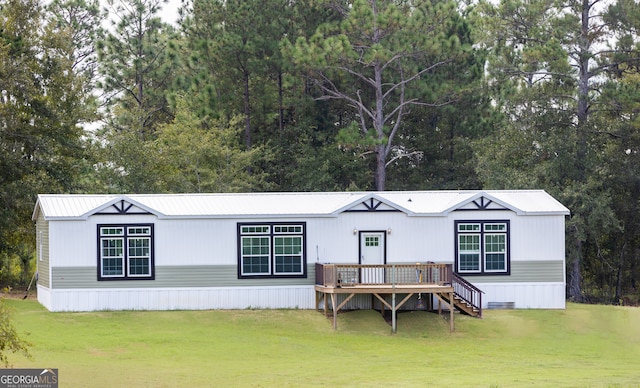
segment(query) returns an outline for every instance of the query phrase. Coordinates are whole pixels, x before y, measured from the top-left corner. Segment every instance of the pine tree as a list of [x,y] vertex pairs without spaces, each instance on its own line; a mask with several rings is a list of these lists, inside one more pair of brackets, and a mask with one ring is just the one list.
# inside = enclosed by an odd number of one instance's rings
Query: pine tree
[[454,90],[448,90],[449,85],[432,82],[434,73],[465,55],[469,48],[458,35],[465,31],[465,23],[458,11],[456,3],[444,1],[397,1],[357,0],[352,2],[326,2],[342,16],[340,22],[324,24],[310,39],[298,38],[292,51],[298,65],[307,68],[321,93],[318,99],[343,100],[353,111],[352,123],[342,132],[342,142],[366,149],[375,155],[375,185],[377,190],[384,190],[386,186],[386,167],[392,152],[405,152],[396,146],[398,133],[411,109],[417,106],[440,106],[448,104],[457,97]]

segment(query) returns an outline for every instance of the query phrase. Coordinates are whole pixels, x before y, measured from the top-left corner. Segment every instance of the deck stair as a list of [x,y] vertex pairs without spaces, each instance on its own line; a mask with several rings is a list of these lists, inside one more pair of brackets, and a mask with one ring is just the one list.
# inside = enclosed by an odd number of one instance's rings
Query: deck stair
[[448,293],[442,293],[437,295],[448,304],[452,305],[462,313],[471,316],[481,318],[482,316],[482,296],[483,292],[472,284],[456,274],[452,273],[451,283],[454,289],[453,298],[453,303],[450,299]]

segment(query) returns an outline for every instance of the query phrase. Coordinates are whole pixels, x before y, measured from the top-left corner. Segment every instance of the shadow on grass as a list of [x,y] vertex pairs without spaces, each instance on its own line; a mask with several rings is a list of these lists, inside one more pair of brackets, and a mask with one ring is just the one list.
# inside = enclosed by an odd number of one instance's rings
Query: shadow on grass
[[[397,313],[397,331],[396,335],[402,336],[419,337],[439,337],[452,335],[450,334],[448,316],[438,315],[437,313],[424,311],[402,311]],[[391,313],[387,311],[384,316],[379,311],[373,310],[352,310],[338,313],[338,331],[346,333],[365,333],[379,335],[392,335],[391,317]],[[454,320],[465,319],[470,318],[459,314],[455,314]]]

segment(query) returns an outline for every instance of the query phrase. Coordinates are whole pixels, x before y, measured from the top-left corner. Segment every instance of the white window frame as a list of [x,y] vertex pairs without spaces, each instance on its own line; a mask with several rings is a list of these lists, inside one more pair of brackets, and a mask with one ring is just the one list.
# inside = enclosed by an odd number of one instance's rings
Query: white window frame
[[[492,231],[484,234],[483,239],[483,250],[484,272],[489,273],[503,273],[507,271],[507,251],[508,237],[506,232],[500,233],[496,233]],[[504,263],[504,269],[488,269],[487,262],[487,257],[491,254],[502,254]],[[501,236],[505,238],[503,242],[504,246],[502,250],[497,252],[491,251],[487,249],[490,243],[487,241],[489,237],[493,236]],[[505,231],[509,229],[505,229]]]
[[[245,236],[241,236],[241,253],[240,251],[241,259],[241,266],[240,270],[243,276],[266,276],[270,275],[272,271],[271,266],[271,244],[269,241],[269,237],[265,235],[252,234]],[[267,272],[244,272],[244,262],[245,258],[257,258],[267,255]],[[251,253],[245,254],[244,251],[245,246],[244,241],[253,239],[261,239],[259,240],[267,239],[267,253]],[[263,245],[258,245],[261,247]]]
[[[275,278],[294,277],[306,277],[306,254],[305,250],[306,232],[306,222],[276,223],[238,223],[238,278],[262,278],[271,277]],[[264,256],[268,256],[268,272],[245,272],[245,258]],[[276,261],[282,256],[297,257],[300,264],[300,271],[290,272],[279,272]],[[244,252],[245,244],[246,240],[253,238],[266,238],[268,243],[267,252],[261,252],[253,254]],[[292,252],[278,253],[276,247],[276,241],[288,238],[298,240],[299,244],[294,244]],[[300,248],[296,252],[295,248]]]
[[[455,222],[456,261],[455,264],[456,272],[465,275],[510,275],[510,222],[507,220],[459,220]],[[470,252],[461,251],[461,236],[478,236],[479,241],[478,264],[479,268],[476,270],[465,270],[461,268],[461,255]],[[487,257],[492,254],[504,254],[504,269],[487,269]],[[487,249],[490,243],[488,240],[490,236],[504,236],[504,247],[500,251],[494,252]]]
[[[482,272],[482,237],[480,233],[460,233],[457,235],[457,239],[458,255],[457,253],[458,272],[463,273],[478,273]],[[461,257],[464,254],[470,254],[477,255],[477,270],[461,269],[462,262]],[[464,251],[460,250],[461,242],[462,237],[478,237],[478,250],[466,250]]]
[[[100,224],[97,231],[98,235],[98,280],[153,280],[155,277],[153,231],[153,224]],[[122,268],[122,272],[118,274],[105,274],[104,267],[104,259],[119,259]],[[119,256],[105,256],[104,245],[108,241],[121,241],[121,251]],[[142,259],[147,261],[147,272],[142,274],[132,273],[132,260]],[[146,246],[138,247],[134,246],[135,241],[147,241]],[[136,255],[134,251],[140,247],[145,254],[141,255]],[[118,232],[110,234],[109,230]]]

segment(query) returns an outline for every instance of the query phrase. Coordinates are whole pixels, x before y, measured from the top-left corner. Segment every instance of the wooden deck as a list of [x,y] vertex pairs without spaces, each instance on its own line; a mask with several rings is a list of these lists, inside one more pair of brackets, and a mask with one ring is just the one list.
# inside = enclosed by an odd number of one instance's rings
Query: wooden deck
[[[328,317],[329,305],[330,300],[333,319],[333,327],[337,330],[337,314],[356,294],[371,294],[381,302],[383,313],[386,306],[391,312],[392,318],[392,331],[396,332],[397,311],[416,294],[434,295],[439,301],[439,313],[442,314],[442,304],[448,305],[449,314],[450,330],[454,332],[454,309],[457,308],[464,313],[475,316],[481,317],[481,291],[457,276],[452,271],[452,266],[448,264],[435,264],[431,263],[372,265],[346,264],[318,264],[316,266],[316,309],[319,310],[322,301],[324,314]],[[348,295],[338,304],[338,294]],[[475,302],[467,299],[480,299]],[[460,281],[466,283],[461,286]],[[386,300],[389,296],[391,301]]]

